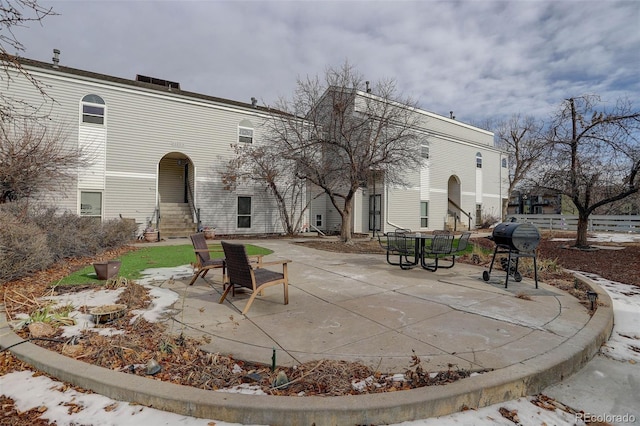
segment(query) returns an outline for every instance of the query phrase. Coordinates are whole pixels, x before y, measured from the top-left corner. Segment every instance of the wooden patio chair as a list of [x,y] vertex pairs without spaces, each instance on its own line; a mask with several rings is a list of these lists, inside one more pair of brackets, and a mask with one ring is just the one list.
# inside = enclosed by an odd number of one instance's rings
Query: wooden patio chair
[[198,233],[190,236],[194,248],[194,252],[196,257],[195,272],[189,284],[192,286],[200,275],[203,279],[205,277],[209,270],[221,268],[222,270],[222,274],[223,288],[226,282],[226,264],[224,258],[218,258],[212,259],[209,253],[223,253],[222,250],[211,249],[208,245],[205,238],[204,233]]
[[[251,263],[247,254],[245,246],[241,244],[234,244],[223,241],[221,242],[225,255],[225,259],[227,270],[227,274],[228,285],[221,297],[218,303],[223,303],[229,292],[235,286],[250,289],[252,293],[242,312],[243,316],[247,313],[256,296],[262,293],[265,288],[282,284],[284,287],[284,305],[288,304],[288,276],[287,265],[291,260],[284,260],[268,262]],[[277,272],[262,268],[271,265],[282,265],[282,273]]]

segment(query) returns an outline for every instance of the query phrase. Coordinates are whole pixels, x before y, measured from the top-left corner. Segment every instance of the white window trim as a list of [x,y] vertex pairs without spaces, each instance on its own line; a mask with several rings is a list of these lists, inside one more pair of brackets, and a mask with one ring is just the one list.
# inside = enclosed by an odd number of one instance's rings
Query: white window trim
[[[252,229],[253,227],[253,196],[247,195],[238,195],[236,201],[236,229]],[[250,213],[248,214],[240,214],[238,210],[238,202],[240,198],[249,198],[250,200]],[[250,222],[250,226],[248,227],[240,227],[238,224],[238,219],[241,217],[249,217]]]
[[[77,206],[78,210],[78,214],[82,217],[89,217],[98,218],[102,219],[104,214],[104,190],[86,189],[78,189],[78,204]],[[100,193],[100,215],[82,214],[82,193]]]
[[[251,144],[254,142],[255,136],[254,128],[242,126],[238,126],[238,143],[244,143]],[[242,135],[240,131],[245,130],[251,131],[251,140],[250,142],[246,141],[242,141],[241,138],[242,137],[248,138],[250,136],[244,135]]]

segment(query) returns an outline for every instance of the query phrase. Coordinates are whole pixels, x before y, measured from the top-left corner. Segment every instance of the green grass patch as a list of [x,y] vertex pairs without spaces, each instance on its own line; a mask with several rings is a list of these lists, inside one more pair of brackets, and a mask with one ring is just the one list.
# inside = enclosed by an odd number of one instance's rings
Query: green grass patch
[[[196,261],[192,245],[178,245],[174,246],[167,246],[147,247],[127,253],[115,260],[120,260],[122,264],[118,275],[130,279],[138,279],[143,275],[140,273],[146,269],[155,268],[174,267],[191,264]],[[92,283],[100,283],[95,274],[95,271],[92,265],[88,266],[77,271],[57,282],[51,284],[60,285],[72,285]],[[246,245],[246,249],[249,256],[259,254],[268,255],[273,251],[258,246],[250,245]],[[209,248],[220,251],[211,253],[211,258],[223,258],[222,248],[220,244],[211,244]]]

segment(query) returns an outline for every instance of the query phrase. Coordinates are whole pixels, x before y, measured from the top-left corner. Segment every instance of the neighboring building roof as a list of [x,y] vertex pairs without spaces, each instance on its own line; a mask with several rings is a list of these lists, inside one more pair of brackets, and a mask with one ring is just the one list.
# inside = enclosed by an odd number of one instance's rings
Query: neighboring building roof
[[[127,86],[132,86],[150,90],[218,103],[242,108],[258,110],[264,112],[274,112],[270,108],[251,103],[241,102],[187,91],[176,88],[177,83],[167,82],[172,84],[161,85],[149,82],[133,80],[92,72],[26,58],[9,55],[0,55],[0,62],[9,62],[13,64],[21,66],[41,69],[49,73],[55,73],[68,74],[89,79],[105,81]],[[163,82],[164,80],[147,78],[149,80]]]

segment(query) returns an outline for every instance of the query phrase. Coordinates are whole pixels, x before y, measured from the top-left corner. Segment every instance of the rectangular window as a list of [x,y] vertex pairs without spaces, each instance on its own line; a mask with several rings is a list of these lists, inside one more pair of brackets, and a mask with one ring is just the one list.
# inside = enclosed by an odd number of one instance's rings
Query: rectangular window
[[244,143],[252,143],[253,141],[253,129],[250,128],[240,127],[238,129],[239,142]]
[[428,201],[423,201],[420,203],[421,227],[422,228],[428,228]]
[[90,217],[101,217],[102,213],[102,192],[81,192],[80,199],[80,215]]
[[482,204],[476,204],[476,226],[481,226],[482,224]]
[[315,226],[318,227],[322,227],[322,215],[317,213],[315,221]]
[[251,201],[251,197],[239,196],[237,200],[237,212],[238,210],[237,219],[237,228],[251,228],[251,208],[252,210]]
[[429,143],[427,142],[422,142],[421,145],[421,155],[423,159],[429,159]]
[[104,124],[104,107],[88,105],[82,105],[83,110],[82,121],[85,123]]

